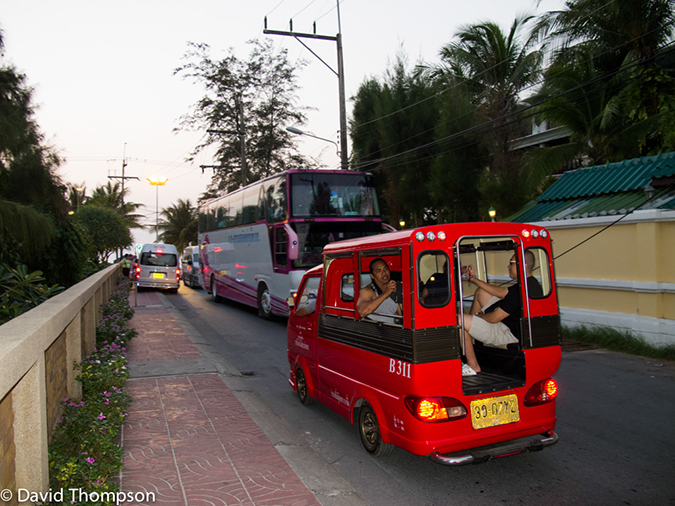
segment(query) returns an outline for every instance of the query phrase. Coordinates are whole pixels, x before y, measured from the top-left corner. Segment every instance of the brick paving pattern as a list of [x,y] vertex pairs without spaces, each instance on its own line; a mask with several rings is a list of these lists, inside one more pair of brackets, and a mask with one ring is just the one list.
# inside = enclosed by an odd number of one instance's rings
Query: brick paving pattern
[[[126,390],[134,397],[123,430],[124,464],[120,479],[122,492],[155,493],[156,502],[124,504],[164,506],[237,505],[284,506],[312,506],[321,504],[294,472],[217,374],[173,375],[130,379]],[[131,365],[136,361],[164,361],[203,357],[166,308],[161,307],[161,300],[154,291],[130,295],[131,304],[139,304],[131,324],[139,333],[129,345],[127,355]]]

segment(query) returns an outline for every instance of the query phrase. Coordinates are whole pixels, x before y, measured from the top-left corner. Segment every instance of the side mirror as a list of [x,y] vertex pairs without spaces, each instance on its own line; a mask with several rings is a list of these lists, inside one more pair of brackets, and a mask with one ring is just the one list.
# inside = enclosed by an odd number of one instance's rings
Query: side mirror
[[294,292],[291,296],[287,297],[286,301],[288,309],[291,310],[293,310],[295,306],[295,297],[297,296],[297,292]]

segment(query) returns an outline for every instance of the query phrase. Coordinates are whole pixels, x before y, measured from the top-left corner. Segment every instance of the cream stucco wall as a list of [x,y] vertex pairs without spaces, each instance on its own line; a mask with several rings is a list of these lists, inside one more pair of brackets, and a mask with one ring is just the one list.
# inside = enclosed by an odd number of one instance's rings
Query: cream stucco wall
[[644,210],[632,213],[605,230],[621,216],[556,221],[537,223],[550,231],[553,243],[559,300],[562,314],[573,319],[564,323],[593,323],[597,316],[598,322],[617,321],[617,328],[625,328],[627,320],[631,330],[658,344],[675,344],[675,211]]

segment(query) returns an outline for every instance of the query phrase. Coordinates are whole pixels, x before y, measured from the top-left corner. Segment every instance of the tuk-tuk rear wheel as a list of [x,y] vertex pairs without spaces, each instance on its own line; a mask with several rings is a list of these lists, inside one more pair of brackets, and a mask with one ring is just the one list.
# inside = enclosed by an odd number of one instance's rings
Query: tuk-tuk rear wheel
[[393,450],[394,446],[383,442],[380,434],[380,430],[378,421],[374,411],[368,403],[364,403],[359,410],[358,426],[360,437],[366,451],[376,456],[383,456],[389,454]]

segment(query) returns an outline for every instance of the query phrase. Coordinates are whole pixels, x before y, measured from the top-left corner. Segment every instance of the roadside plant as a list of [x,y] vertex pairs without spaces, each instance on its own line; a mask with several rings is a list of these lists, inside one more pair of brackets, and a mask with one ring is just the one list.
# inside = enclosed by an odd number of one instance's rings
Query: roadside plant
[[36,306],[64,290],[64,287],[55,284],[50,286],[44,284],[45,278],[42,271],[29,272],[28,267],[22,264],[18,265],[14,268],[6,264],[0,266],[0,325],[5,322]]
[[82,384],[82,399],[62,398],[62,415],[58,422],[49,448],[50,460],[50,485],[53,490],[81,489],[90,493],[116,492],[119,488],[113,477],[121,470],[123,451],[118,442],[118,436],[132,399],[123,389],[129,376],[126,357],[126,343],[137,334],[135,330],[127,328],[127,322],[133,315],[133,309],[128,306],[130,283],[122,278],[114,289],[108,302],[101,307],[102,319],[97,328],[97,348],[88,356],[74,366],[79,373],[77,379]]

